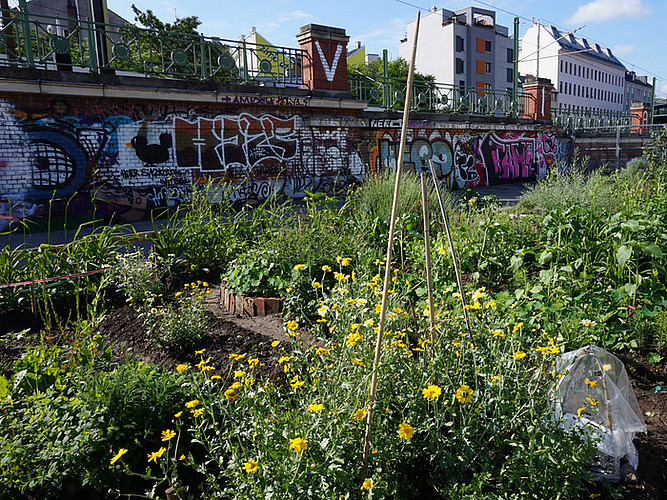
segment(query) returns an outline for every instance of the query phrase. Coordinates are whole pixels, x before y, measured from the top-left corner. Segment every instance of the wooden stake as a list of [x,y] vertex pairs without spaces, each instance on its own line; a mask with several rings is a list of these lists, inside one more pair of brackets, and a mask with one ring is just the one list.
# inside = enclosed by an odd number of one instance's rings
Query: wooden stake
[[426,180],[427,172],[422,172],[420,176],[422,197],[422,204],[424,224],[424,233],[425,255],[426,272],[429,310],[429,326],[431,342],[435,344],[435,325],[432,271],[431,255],[430,250],[430,237],[428,196],[427,191]]
[[420,11],[418,11],[417,16],[411,57],[408,76],[399,151],[399,155],[396,170],[396,175],[393,199],[385,267],[385,274],[377,338],[374,359],[367,415],[367,419],[364,440],[361,479],[361,484],[365,479],[368,460],[371,430],[378,376],[378,371],[385,320],[388,298],[388,292],[392,274],[391,263],[398,204],[400,181],[405,151],[406,139],[415,61],[420,21]]
[[450,251],[452,257],[458,288],[463,309],[463,313],[467,329],[470,334],[471,331],[470,322],[467,307],[466,309],[465,295],[463,287],[457,258],[454,247],[454,243],[447,215],[442,198],[432,160],[430,160],[430,168],[438,201],[446,231],[448,239]]

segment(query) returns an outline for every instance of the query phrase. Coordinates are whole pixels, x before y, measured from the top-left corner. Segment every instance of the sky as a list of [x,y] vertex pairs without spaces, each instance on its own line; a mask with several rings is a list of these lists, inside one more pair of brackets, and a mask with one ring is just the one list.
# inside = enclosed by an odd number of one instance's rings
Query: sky
[[416,19],[417,10],[421,8],[423,16],[432,6],[453,10],[474,6],[496,11],[496,23],[509,27],[512,34],[514,16],[520,17],[520,36],[530,27],[533,18],[544,24],[553,24],[566,33],[583,25],[576,35],[610,48],[627,69],[649,77],[649,82],[656,76],[656,96],[667,97],[667,0],[511,0],[457,1],[397,0],[255,0],[249,1],[227,0],[107,0],[108,7],[129,21],[133,21],[132,2],[141,10],[151,9],[162,21],[173,21],[176,17],[197,16],[202,22],[199,29],[203,34],[234,40],[254,27],[266,39],[276,46],[299,47],[295,37],[301,26],[311,23],[344,28],[350,37],[350,49],[358,39],[366,48],[366,53],[380,53],[386,48],[391,56],[397,59],[399,40],[406,35],[406,25]]

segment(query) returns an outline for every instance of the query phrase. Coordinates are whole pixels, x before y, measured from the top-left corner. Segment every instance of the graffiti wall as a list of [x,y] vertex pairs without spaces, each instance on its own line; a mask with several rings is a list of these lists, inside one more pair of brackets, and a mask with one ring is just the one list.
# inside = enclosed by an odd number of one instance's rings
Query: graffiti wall
[[[235,204],[262,200],[278,195],[301,199],[307,191],[337,192],[362,182],[365,176],[396,167],[399,147],[400,121],[310,116],[310,109],[299,107],[222,104],[215,108],[134,100],[56,99],[0,98],[0,230],[5,230],[12,220],[93,215],[120,222],[144,219],[154,207],[173,207],[188,201],[191,191],[209,181],[219,184]],[[497,127],[486,130],[469,130],[463,123],[454,128],[434,122],[410,122],[403,168],[420,172],[432,159],[439,177],[448,188],[476,187],[539,178],[564,154],[563,144],[553,133],[537,130],[512,131]]]
[[[568,155],[567,145],[552,132],[504,130],[473,131],[453,128],[442,129],[433,123],[425,122],[425,127],[419,129],[417,121],[413,127],[408,129],[403,164],[405,168],[416,172],[429,171],[431,161],[441,180],[451,189],[474,188],[506,183],[531,181],[544,176],[549,168]],[[400,130],[395,127],[377,130],[376,140],[377,146],[370,159],[373,171],[396,168],[400,142]]]

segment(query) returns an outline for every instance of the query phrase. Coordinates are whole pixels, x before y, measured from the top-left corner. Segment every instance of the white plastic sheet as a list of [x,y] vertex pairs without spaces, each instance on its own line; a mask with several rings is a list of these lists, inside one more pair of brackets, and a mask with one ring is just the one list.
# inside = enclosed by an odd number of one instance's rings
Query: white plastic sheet
[[591,470],[597,475],[616,482],[621,479],[621,461],[627,461],[636,471],[638,464],[638,453],[632,442],[637,432],[646,432],[646,427],[633,390],[623,363],[613,355],[596,346],[588,346],[564,354],[557,359],[555,370],[562,375],[555,392],[555,417],[565,429],[569,429],[575,426],[582,429],[595,442],[598,451],[596,462],[591,465]]

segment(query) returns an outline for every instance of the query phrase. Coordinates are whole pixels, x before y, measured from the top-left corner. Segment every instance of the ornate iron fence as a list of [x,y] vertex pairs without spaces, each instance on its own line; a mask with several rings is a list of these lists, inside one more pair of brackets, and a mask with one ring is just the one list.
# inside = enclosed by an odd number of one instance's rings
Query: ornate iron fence
[[563,127],[567,129],[578,130],[591,129],[610,132],[614,131],[619,127],[624,131],[630,130],[631,122],[631,117],[630,113],[606,111],[571,111],[552,109],[552,120],[554,125]]
[[300,87],[304,85],[302,69],[303,59],[309,55],[301,49],[256,44],[241,40],[228,40],[212,37],[144,29],[130,25],[122,26],[89,21],[28,14],[22,11],[2,10],[3,25],[0,30],[0,66],[28,67],[42,69],[55,69],[94,73],[107,70],[152,76],[219,81],[234,83]]
[[[527,100],[533,97],[520,90],[515,99],[511,90],[497,90],[488,88],[466,87],[456,85],[414,80],[410,106],[412,110],[426,112],[453,113],[472,115],[516,117],[525,117],[527,110]],[[380,76],[373,76],[357,73],[348,76],[351,92],[356,99],[368,101],[369,105],[389,109],[398,110],[403,108],[407,89],[407,80]]]

